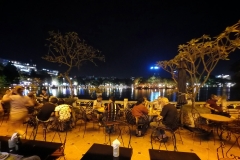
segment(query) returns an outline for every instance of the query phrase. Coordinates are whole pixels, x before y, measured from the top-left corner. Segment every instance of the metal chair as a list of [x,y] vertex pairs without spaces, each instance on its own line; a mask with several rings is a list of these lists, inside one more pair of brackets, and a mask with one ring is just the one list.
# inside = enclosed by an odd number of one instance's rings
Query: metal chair
[[[174,151],[177,151],[176,142],[176,138],[175,133],[169,130],[161,128],[159,128],[157,129],[161,129],[165,131],[165,134],[168,130],[171,134],[171,138],[173,143]],[[153,139],[157,140],[155,138],[157,137],[154,135],[156,132],[156,130],[154,130],[151,135],[151,145],[152,149],[154,149],[153,144]],[[166,142],[161,142],[159,144],[159,149],[158,147],[159,151],[161,146],[162,146],[162,143],[164,144],[166,150],[168,150],[167,145],[166,147]]]
[[223,141],[222,141],[220,145],[217,149],[217,156],[218,160],[239,160],[240,158],[240,156],[237,156],[233,154],[230,154],[229,152],[231,148],[226,152],[225,153],[224,147],[225,149],[225,145]]
[[[103,125],[105,128],[105,132],[107,132],[107,134],[105,134],[105,143],[107,144],[109,142],[111,146],[111,137],[110,137],[113,132],[113,130],[117,127],[121,134],[121,131],[119,127],[120,121],[119,121],[120,119],[119,114],[120,110],[117,105],[116,103],[110,103],[107,110],[105,111],[104,116],[102,120]],[[108,135],[108,140],[110,141],[106,142],[106,135]]]
[[[239,144],[240,136],[240,122],[239,120],[235,120],[233,124],[229,124],[225,126],[227,128],[225,128],[228,132],[228,133],[227,137],[229,141],[230,141],[233,136],[235,139],[234,143],[233,143],[229,149],[228,148],[227,154],[228,156],[228,152],[236,145],[238,145],[239,149],[240,147],[240,142]],[[240,157],[239,158],[240,160]]]
[[136,127],[136,120],[134,116],[132,114],[132,109],[131,108],[127,108],[125,111],[126,122],[131,126],[131,134],[134,128],[135,125]]
[[[117,127],[119,131],[119,133],[118,138],[120,135],[122,139],[121,132],[121,130],[119,126],[120,124],[120,122],[118,121],[105,121],[107,122],[103,122],[103,126],[105,127],[105,144],[108,144],[109,143],[111,146],[111,133],[112,135],[115,129],[115,132]],[[108,142],[106,140],[106,136],[108,135]]]
[[132,137],[131,132],[131,128],[129,124],[121,120],[120,121],[116,121],[118,122],[118,126],[120,130],[118,137],[118,138],[120,137],[122,142],[122,146],[125,147],[125,145],[123,137],[124,134],[128,134],[130,136],[126,136],[124,137],[128,137],[127,143],[128,142],[126,147],[128,148],[132,148],[131,143],[131,139]]
[[[157,130],[163,130],[163,131],[171,134],[171,138],[173,143],[174,149],[174,151],[177,151],[176,140],[176,133],[178,133],[182,143],[183,145],[183,142],[180,132],[179,128],[181,127],[179,116],[177,117],[176,118],[173,123],[163,126],[161,125],[160,127],[160,123],[162,123],[160,120],[159,123],[158,127],[157,127],[152,131],[151,138],[151,145],[153,150],[153,146],[152,141],[154,137],[155,139],[155,136],[154,135]],[[163,142],[165,146],[165,147],[167,151],[167,148],[165,144],[165,142]],[[160,147],[161,143],[160,143],[159,148],[160,150]]]
[[[24,135],[25,135],[24,138],[27,139],[31,139],[32,136],[34,136],[34,132],[33,132],[37,125],[36,118],[36,116],[32,115],[30,115],[28,120],[25,122],[23,123],[26,124],[26,127]],[[31,133],[29,137],[28,136],[28,129],[31,127],[33,127],[33,131]]]
[[45,120],[47,121],[42,121],[37,118],[37,115],[36,117],[36,125],[33,130],[32,132],[33,136],[33,140],[35,140],[38,132],[38,128],[40,124],[41,125],[43,126],[43,137],[44,141],[46,141],[46,137],[48,125],[52,123],[53,122],[49,120],[51,119]]
[[[81,106],[78,114],[76,114],[77,118],[78,116],[77,121],[83,122],[84,124],[84,129],[83,138],[85,135],[87,123],[91,123],[93,124],[93,128],[94,128],[94,124],[97,123],[97,124],[99,123],[99,119],[98,119],[91,110],[91,113],[88,109],[88,113],[85,111],[87,110],[82,107]],[[80,132],[81,126],[80,124],[79,130]],[[100,132],[100,127],[102,126],[99,126],[99,130]]]
[[[197,112],[199,111],[193,111],[192,114],[193,119],[195,127],[194,125],[194,127],[190,129],[192,133],[193,142],[194,144],[194,138],[196,135],[201,136],[210,136],[208,135],[213,134],[213,129],[212,132],[207,131],[212,128],[207,124],[207,123],[205,119],[201,118],[199,113]],[[200,145],[201,143],[201,137],[200,139]],[[214,137],[214,141],[215,143],[215,139]]]
[[60,130],[61,124],[59,123],[57,123],[57,132],[56,130],[54,134],[51,142],[53,142],[56,135],[57,133],[60,141],[61,144],[62,142],[62,146],[60,148],[50,155],[50,158],[53,159],[58,159],[58,160],[62,158],[62,157],[66,160],[65,155],[65,148],[68,132],[68,130],[64,131],[66,133],[60,134],[58,130]]

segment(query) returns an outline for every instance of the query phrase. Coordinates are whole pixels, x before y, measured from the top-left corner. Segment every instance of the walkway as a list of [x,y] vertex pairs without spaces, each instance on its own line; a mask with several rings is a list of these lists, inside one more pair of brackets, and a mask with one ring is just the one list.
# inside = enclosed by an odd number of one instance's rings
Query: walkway
[[[100,132],[96,123],[94,129],[92,123],[87,125],[87,129],[84,139],[83,136],[83,125],[79,132],[79,128],[80,124],[77,124],[77,127],[70,131],[67,138],[66,148],[65,150],[66,156],[65,156],[67,160],[79,160],[82,156],[90,147],[94,143],[98,143],[102,144],[105,142],[104,133],[101,127]],[[183,140],[183,145],[181,141],[178,134],[176,135],[177,139],[177,145],[178,151],[191,152],[195,153],[203,160],[217,160],[217,156],[216,149],[220,144],[216,136],[215,146],[214,144],[213,137],[209,140],[202,140],[201,145],[198,137],[196,137],[194,143],[193,141],[191,132],[185,129],[182,129],[181,133]],[[148,149],[151,148],[150,139],[150,135],[151,131],[149,130],[147,134],[143,137],[138,137],[132,136],[131,144],[133,148],[133,153],[132,160],[149,160],[149,156]],[[0,128],[0,135],[11,135],[12,133],[7,133],[7,127],[8,123],[4,122]],[[172,145],[171,140],[167,143],[168,150],[174,150]],[[50,141],[53,134],[51,131],[47,133],[47,140]],[[239,153],[239,148],[235,146],[231,152]],[[43,140],[42,136],[41,131],[36,138],[39,140]],[[159,142],[154,143],[154,148],[157,149],[159,145]],[[126,143],[127,136],[125,133],[124,138],[125,145]],[[225,146],[226,148],[230,147],[231,142]],[[161,145],[161,149],[165,149],[165,147]],[[22,126],[22,129],[25,129],[25,126]],[[114,135],[111,139],[114,140]]]

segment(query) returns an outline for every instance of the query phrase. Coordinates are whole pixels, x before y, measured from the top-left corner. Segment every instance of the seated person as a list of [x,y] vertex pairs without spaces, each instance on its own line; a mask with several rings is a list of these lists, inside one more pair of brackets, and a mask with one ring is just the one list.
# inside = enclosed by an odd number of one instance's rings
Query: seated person
[[33,114],[36,108],[37,109],[38,109],[42,107],[42,104],[38,103],[36,99],[36,97],[33,92],[29,92],[28,95],[29,98],[33,101],[34,105],[27,108],[28,110],[28,114]]
[[143,98],[139,98],[137,102],[133,108],[132,111],[132,113],[136,120],[136,123],[138,127],[136,131],[136,136],[140,136],[144,135],[145,131],[146,132],[148,125],[148,110],[144,105],[144,100]]
[[55,107],[55,117],[58,118],[59,121],[68,121],[70,119],[71,115],[71,110],[70,105],[64,103],[64,100],[63,103],[58,105],[58,106]]
[[105,105],[105,109],[106,115],[105,113],[106,117],[106,121],[115,121],[117,120],[117,116],[118,116],[120,110],[119,106],[115,103],[115,99],[112,95],[109,99],[109,103],[108,103],[106,107]]
[[102,101],[102,97],[100,94],[95,101],[94,99],[93,105],[93,109],[98,109],[102,107],[105,107]]
[[102,112],[100,112],[97,110],[102,108],[103,110],[105,106],[104,105],[102,101],[102,97],[100,94],[95,101],[94,99],[93,106],[94,114],[96,115],[100,122],[102,117]]
[[231,116],[231,115],[226,112],[223,112],[223,111],[222,107],[217,105],[218,97],[217,95],[211,94],[211,95],[210,99],[207,100],[205,106],[206,107],[210,109],[212,114],[224,115],[223,116],[234,118],[232,117]]
[[150,126],[156,128],[157,130],[156,136],[158,140],[160,140],[161,142],[165,142],[169,139],[168,138],[165,133],[163,129],[158,129],[158,127],[161,128],[171,128],[173,130],[177,129],[176,122],[178,115],[176,107],[172,104],[170,104],[168,98],[164,97],[162,97],[161,100],[161,104],[163,107],[162,111],[159,116],[158,119],[163,121],[159,122],[152,122],[151,121]]
[[80,119],[87,119],[86,115],[84,114],[85,112],[83,108],[83,107],[78,106],[76,102],[78,100],[75,98],[67,98],[64,100],[65,104],[68,104],[70,106],[71,110],[71,115],[72,125],[73,127],[76,126],[76,122]]
[[162,110],[161,100],[162,96],[159,96],[157,100],[154,100],[153,105],[153,109],[157,110],[162,111]]
[[[55,97],[51,97],[49,102],[46,103],[42,106],[40,111],[39,112],[37,116],[37,120],[38,119],[41,121],[54,120],[54,116],[55,108],[57,105],[58,99]],[[49,118],[52,116],[52,119]]]
[[49,102],[49,98],[50,99],[46,89],[44,87],[42,90],[42,94],[41,92],[40,96],[42,99],[43,104]]
[[[66,128],[63,126],[67,126],[64,124],[69,121],[70,121],[71,115],[71,106],[67,104],[65,104],[64,100],[60,100],[60,101],[59,105],[55,107],[55,120],[56,118],[55,124],[56,126],[56,123],[60,122],[60,123],[59,129],[62,131]],[[72,126],[70,126],[71,124],[67,124],[70,125],[67,127],[72,128]]]
[[[7,113],[11,112],[10,111],[10,102],[9,101],[5,102],[4,103],[2,99],[1,101],[2,109],[2,114]],[[3,100],[6,96],[7,98],[7,95],[12,91],[8,89],[7,91],[6,89],[4,96],[2,98]]]
[[222,95],[224,96],[220,97],[219,101],[220,99],[220,105],[223,111],[223,112],[227,112],[227,96],[226,95]]
[[[15,86],[15,88],[3,97],[2,100],[3,104],[10,102],[8,103],[10,103],[9,121],[10,123],[8,132],[16,132],[16,131],[21,134],[24,133],[20,128],[21,124],[28,118],[28,112],[27,107],[32,106],[33,104],[33,103],[29,97],[23,95],[24,91],[24,87],[19,85],[17,86]],[[16,130],[20,129],[19,130],[19,131]]]

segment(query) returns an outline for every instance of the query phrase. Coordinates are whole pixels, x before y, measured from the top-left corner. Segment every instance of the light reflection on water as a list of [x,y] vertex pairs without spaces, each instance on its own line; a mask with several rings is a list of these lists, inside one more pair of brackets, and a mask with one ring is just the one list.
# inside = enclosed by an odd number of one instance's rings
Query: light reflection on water
[[[115,89],[111,88],[106,88],[105,90],[104,88],[102,95],[104,100],[107,100],[111,95],[115,96],[116,100],[124,100],[122,99],[127,98],[130,100],[137,100],[139,97],[146,96],[151,102],[159,96],[163,96],[169,98],[169,100],[174,102],[177,101],[177,94],[172,90],[174,89],[140,89],[142,90],[131,88],[119,88]],[[238,89],[234,88],[201,88],[199,93],[196,98],[196,101],[206,101],[209,97],[212,94],[223,95],[227,95],[228,99],[236,101],[236,100],[240,100],[240,93],[238,93]],[[94,99],[96,98],[96,94],[91,94],[90,91],[91,90],[78,88],[78,89],[74,88],[74,93],[78,98],[87,99]],[[51,89],[51,88],[47,91],[52,95],[61,98],[69,97],[70,96],[70,92],[69,88],[65,88],[61,87],[63,88]],[[25,95],[30,91],[26,90],[24,91]],[[38,96],[40,93],[40,91],[38,91]]]

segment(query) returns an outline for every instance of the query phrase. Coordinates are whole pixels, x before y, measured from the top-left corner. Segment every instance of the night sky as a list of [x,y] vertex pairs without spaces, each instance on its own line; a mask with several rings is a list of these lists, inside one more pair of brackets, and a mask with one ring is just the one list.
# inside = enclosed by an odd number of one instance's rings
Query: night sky
[[[215,36],[222,32],[226,27],[235,24],[240,18],[240,13],[239,6],[233,1],[214,2],[209,1],[175,1],[175,2],[159,0],[73,0],[27,0],[16,1],[6,0],[0,2],[0,58],[29,62],[31,61],[36,64],[38,68],[45,68],[63,70],[62,66],[45,61],[40,58],[48,52],[47,47],[44,46],[48,37],[48,31],[59,31],[63,33],[71,31],[77,32],[80,38],[86,40],[87,44],[99,49],[106,58],[106,62],[97,62],[98,66],[96,67],[90,62],[80,68],[78,71],[76,68],[74,74],[80,76],[113,76],[121,78],[126,77],[150,76],[154,73],[149,68],[158,61],[172,59],[177,53],[178,45],[186,43],[193,38],[197,38],[205,34]],[[230,66],[233,62],[238,60],[239,51],[231,54],[230,61],[224,61],[218,64],[213,74],[227,74]],[[159,70],[159,75],[166,75],[166,72]]]

